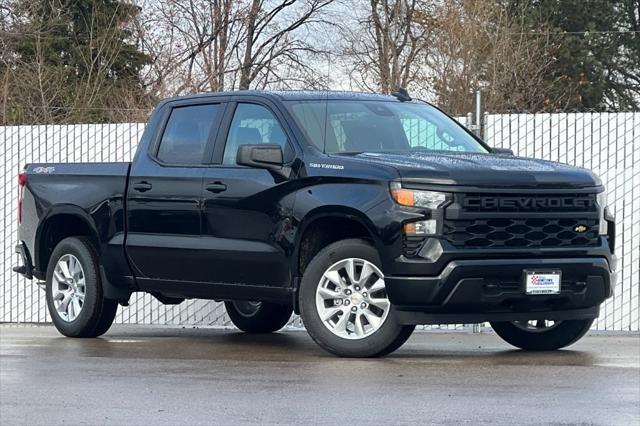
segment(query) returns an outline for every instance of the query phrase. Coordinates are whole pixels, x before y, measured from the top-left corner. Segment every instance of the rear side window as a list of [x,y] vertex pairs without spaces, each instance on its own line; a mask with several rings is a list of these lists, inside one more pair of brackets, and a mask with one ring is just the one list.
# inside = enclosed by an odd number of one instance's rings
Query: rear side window
[[173,109],[169,118],[162,137],[157,155],[157,159],[170,164],[202,164],[203,155],[212,126],[221,110],[221,106],[217,104],[209,104],[207,105],[197,105],[178,107]]

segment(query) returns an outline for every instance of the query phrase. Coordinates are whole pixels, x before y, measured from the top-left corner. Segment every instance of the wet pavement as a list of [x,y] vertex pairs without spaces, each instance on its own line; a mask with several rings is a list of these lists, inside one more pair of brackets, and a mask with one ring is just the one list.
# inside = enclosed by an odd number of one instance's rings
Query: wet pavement
[[0,326],[0,425],[169,424],[367,424],[371,425],[404,424],[569,424],[640,425],[640,335],[590,335],[565,351],[538,353],[515,351],[492,333],[481,334],[430,332],[415,333],[402,348],[387,358],[362,360],[336,358],[321,351],[303,331],[286,331],[271,335],[249,336],[230,329],[189,329],[146,326],[115,326],[101,339],[70,339],[59,336],[52,326]]

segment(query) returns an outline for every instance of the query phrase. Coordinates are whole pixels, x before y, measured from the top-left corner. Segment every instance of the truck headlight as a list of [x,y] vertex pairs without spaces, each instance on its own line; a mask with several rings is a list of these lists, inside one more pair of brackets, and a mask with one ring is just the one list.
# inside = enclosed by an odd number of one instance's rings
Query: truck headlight
[[605,218],[605,210],[607,207],[607,197],[606,191],[597,194],[597,201],[599,212],[599,235],[607,235],[608,228],[606,219]]
[[421,221],[413,222],[408,222],[403,225],[403,230],[406,236],[420,236],[433,235],[437,233],[437,222],[433,219]]
[[417,190],[402,188],[400,183],[394,181],[391,185],[391,193],[394,200],[399,204],[404,206],[428,208],[434,210],[443,205],[447,199],[447,194],[442,192]]

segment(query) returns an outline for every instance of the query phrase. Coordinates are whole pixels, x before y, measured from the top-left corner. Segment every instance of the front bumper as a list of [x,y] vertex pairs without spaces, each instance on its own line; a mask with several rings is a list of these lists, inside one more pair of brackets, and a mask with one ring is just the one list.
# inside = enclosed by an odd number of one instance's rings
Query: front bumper
[[[599,313],[599,305],[612,294],[614,284],[610,265],[605,257],[588,258],[538,259],[493,259],[455,260],[450,262],[438,276],[399,276],[393,275],[385,277],[388,298],[396,307],[400,321],[406,324],[467,323],[491,321],[512,321],[524,319],[573,319],[596,318]],[[527,295],[524,290],[524,269],[560,269],[562,273],[561,293],[552,295]]]

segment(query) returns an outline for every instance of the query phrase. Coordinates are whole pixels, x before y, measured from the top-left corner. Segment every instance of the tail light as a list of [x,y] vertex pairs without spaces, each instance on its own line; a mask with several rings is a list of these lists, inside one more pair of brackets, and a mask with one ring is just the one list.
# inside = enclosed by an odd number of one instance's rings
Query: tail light
[[22,215],[23,197],[23,193],[27,180],[27,176],[26,172],[21,172],[18,176],[19,193],[18,200],[18,219],[19,225],[22,221]]

